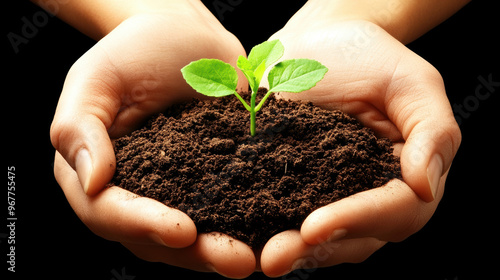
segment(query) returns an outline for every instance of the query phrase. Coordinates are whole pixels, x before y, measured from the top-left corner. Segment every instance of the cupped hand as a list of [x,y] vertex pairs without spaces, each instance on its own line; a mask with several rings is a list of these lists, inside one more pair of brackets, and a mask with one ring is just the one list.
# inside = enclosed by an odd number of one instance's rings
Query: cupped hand
[[[66,78],[51,128],[51,139],[54,146],[77,172],[86,193],[90,195],[96,194],[112,176],[115,160],[110,139],[121,136],[136,129],[140,123],[153,114],[161,111],[173,103],[192,98],[196,94],[183,80],[180,69],[191,61],[203,58],[217,58],[234,64],[238,56],[246,53],[236,37],[223,28],[207,9],[199,3],[200,7],[186,4],[167,14],[137,14],[125,20],[87,52],[72,66]],[[241,87],[247,86],[241,83]]]
[[353,116],[375,131],[378,136],[390,138],[394,144],[395,154],[401,157],[402,180],[392,180],[383,187],[360,193],[318,209],[308,216],[299,231],[287,231],[274,236],[264,247],[261,257],[261,269],[269,276],[283,275],[295,269],[328,266],[345,262],[361,262],[387,242],[403,240],[423,227],[433,214],[443,194],[447,173],[460,143],[461,135],[448,102],[441,76],[433,66],[407,48],[380,27],[370,22],[358,20],[335,21],[327,18],[323,20],[316,11],[299,11],[282,30],[273,35],[270,39],[280,39],[286,48],[283,59],[300,58],[316,59],[329,68],[329,72],[313,89],[299,94],[291,93],[280,93],[281,98],[306,100],[326,109],[339,109]]
[[[244,277],[255,271],[256,261],[253,252],[247,245],[239,242],[230,242],[227,236],[204,234],[197,235],[195,224],[188,216],[151,199],[141,198],[118,187],[104,188],[113,176],[116,163],[111,138],[119,137],[138,127],[147,117],[164,109],[174,103],[194,97],[196,93],[184,82],[180,69],[192,61],[202,58],[216,58],[234,64],[238,56],[246,54],[241,43],[219,23],[206,8],[196,1],[184,1],[168,13],[137,14],[125,20],[80,58],[71,68],[66,79],[51,128],[51,140],[57,151],[54,168],[56,177],[70,204],[82,221],[94,232],[104,238],[120,242],[138,256],[147,260],[164,262],[201,271],[215,271],[231,277]],[[240,87],[248,87],[241,82]]]
[[243,278],[254,272],[256,267],[256,259],[253,250],[242,242],[233,239],[226,235],[215,233],[197,234],[196,228],[192,220],[185,214],[179,210],[170,208],[155,200],[137,195],[118,187],[106,188],[94,196],[89,196],[85,194],[75,171],[60,154],[56,152],[55,163],[55,172],[56,178],[74,211],[85,224],[90,229],[96,234],[108,240],[119,242],[138,257],[151,262],[160,262],[201,272],[215,272],[231,278]]

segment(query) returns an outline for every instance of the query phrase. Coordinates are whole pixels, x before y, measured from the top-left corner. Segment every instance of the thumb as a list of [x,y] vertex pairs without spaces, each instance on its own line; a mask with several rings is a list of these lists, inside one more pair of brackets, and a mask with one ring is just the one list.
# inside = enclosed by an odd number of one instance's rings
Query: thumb
[[80,182],[86,194],[95,196],[111,179],[115,170],[116,161],[112,144],[107,131],[111,125],[114,117],[119,108],[119,104],[116,100],[116,95],[112,89],[111,83],[107,81],[106,86],[102,86],[102,80],[93,78],[86,74],[82,67],[76,66],[78,61],[70,70],[66,79],[51,127],[50,133],[51,141],[56,150],[61,154],[72,168],[76,170]]
[[433,201],[438,195],[441,178],[451,166],[451,163],[457,151],[460,140],[460,132],[457,133],[453,124],[436,123],[432,120],[425,120],[414,127],[402,150],[401,159],[401,167],[404,180],[408,183],[421,199],[427,202]]
[[433,201],[438,195],[441,178],[450,167],[461,141],[461,134],[455,119],[445,92],[443,81],[439,73],[433,67],[423,75],[414,75],[417,80],[413,81],[411,89],[404,89],[408,94],[401,94],[393,99],[393,103],[399,103],[399,114],[396,114],[396,123],[403,135],[405,143],[401,152],[401,167],[403,179],[421,199],[427,202]]

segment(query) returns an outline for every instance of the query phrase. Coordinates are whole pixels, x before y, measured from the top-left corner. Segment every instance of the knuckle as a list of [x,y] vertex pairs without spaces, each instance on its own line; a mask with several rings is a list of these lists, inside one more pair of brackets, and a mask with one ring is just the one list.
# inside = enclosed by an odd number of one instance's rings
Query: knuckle
[[455,118],[451,126],[450,127],[449,133],[449,137],[451,140],[452,145],[453,147],[453,151],[456,153],[461,143],[462,139],[462,134],[457,122],[456,122]]
[[53,121],[50,128],[50,137],[52,144],[53,145],[55,149],[59,151],[63,143],[67,142],[69,139],[71,135],[70,131],[71,131],[72,126],[70,122],[66,119],[64,118],[57,118],[57,116],[56,116]]
[[50,128],[50,139],[53,146],[72,166],[74,159],[78,150],[84,146],[83,142],[81,137],[78,137],[77,126],[77,121],[71,118],[62,118],[56,116],[53,121]]

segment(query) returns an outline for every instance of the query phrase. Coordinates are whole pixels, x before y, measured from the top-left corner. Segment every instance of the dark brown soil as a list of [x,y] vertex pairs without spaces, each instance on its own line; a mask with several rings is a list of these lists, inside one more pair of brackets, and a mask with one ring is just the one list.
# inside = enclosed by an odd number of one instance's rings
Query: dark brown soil
[[264,107],[257,114],[257,136],[251,137],[249,133],[249,114],[234,95],[212,101],[197,101],[173,107],[150,120],[145,127],[115,141],[117,168],[111,184],[119,186],[140,195],[153,198],[186,213],[193,219],[199,232],[223,232],[256,248],[265,244],[268,239],[281,231],[300,228],[301,223],[313,210],[358,192],[381,186],[392,179],[401,177],[399,158],[393,155],[390,140],[378,139],[369,129],[365,128],[354,119],[339,111],[328,111],[309,104],[280,100],[270,97]]

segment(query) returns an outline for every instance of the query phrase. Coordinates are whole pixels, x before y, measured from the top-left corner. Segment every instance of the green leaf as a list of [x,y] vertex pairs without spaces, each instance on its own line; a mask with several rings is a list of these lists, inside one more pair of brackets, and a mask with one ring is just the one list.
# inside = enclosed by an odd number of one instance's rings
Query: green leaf
[[243,71],[245,70],[249,70],[253,71],[252,65],[246,57],[242,55],[240,55],[237,60],[237,67]]
[[252,66],[252,70],[255,71],[264,61],[265,69],[266,69],[274,63],[283,56],[284,52],[284,47],[279,40],[273,40],[271,41],[267,41],[253,47],[248,56],[248,60]]
[[258,89],[260,81],[256,80],[254,72],[250,63],[246,57],[240,55],[238,58],[237,63],[237,67],[243,72],[249,83],[251,89],[254,91]]
[[[259,85],[266,68],[265,63],[263,62],[255,69],[254,74]],[[257,88],[258,90],[258,86],[257,84]]]
[[281,58],[284,52],[284,48],[279,40],[273,40],[264,42],[252,48],[248,57],[248,59],[243,56],[239,56],[237,63],[237,67],[242,70],[249,82],[252,92],[257,92],[259,86],[263,75],[266,69],[280,58]]
[[236,70],[229,64],[216,59],[201,59],[191,63],[181,69],[182,74],[187,83],[198,92],[207,96],[220,97],[234,94],[236,91],[238,80],[238,76]]
[[307,90],[315,86],[324,76],[329,69],[317,61],[308,59],[293,59],[280,62],[269,72],[268,76],[269,88],[270,86],[269,92],[292,92],[296,93]]

